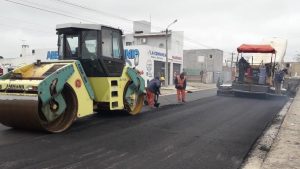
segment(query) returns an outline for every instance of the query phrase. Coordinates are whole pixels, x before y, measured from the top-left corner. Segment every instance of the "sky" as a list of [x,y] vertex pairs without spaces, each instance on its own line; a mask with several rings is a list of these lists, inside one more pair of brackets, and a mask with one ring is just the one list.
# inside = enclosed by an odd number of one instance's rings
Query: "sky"
[[21,50],[21,46],[24,42],[32,48],[56,48],[57,40],[55,29],[56,24],[69,22],[86,23],[96,23],[108,25],[122,29],[126,33],[132,33],[132,21],[137,20],[144,20],[151,21],[153,31],[161,31],[165,29],[168,24],[176,19],[179,21],[169,28],[176,31],[184,31],[185,38],[184,45],[184,49],[198,49],[217,48],[224,51],[224,57],[230,57],[230,52],[236,52],[236,48],[243,43],[260,43],[264,38],[277,37],[287,39],[288,44],[286,60],[293,60],[300,52],[300,1],[296,0],[252,0],[250,1],[240,0],[133,0],[0,0],[0,56],[7,57],[19,57]]

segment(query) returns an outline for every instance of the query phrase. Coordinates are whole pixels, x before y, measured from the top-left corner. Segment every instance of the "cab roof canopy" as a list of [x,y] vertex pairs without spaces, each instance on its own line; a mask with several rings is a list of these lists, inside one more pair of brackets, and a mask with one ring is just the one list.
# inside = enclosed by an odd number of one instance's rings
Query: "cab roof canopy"
[[102,27],[107,27],[115,29],[117,29],[109,26],[98,24],[89,24],[73,23],[66,23],[64,24],[60,24],[56,25],[56,30],[67,28],[83,29],[99,30],[101,30]]
[[240,53],[271,53],[275,54],[276,52],[276,50],[270,45],[260,45],[246,44],[242,44],[241,46],[237,48],[237,51]]

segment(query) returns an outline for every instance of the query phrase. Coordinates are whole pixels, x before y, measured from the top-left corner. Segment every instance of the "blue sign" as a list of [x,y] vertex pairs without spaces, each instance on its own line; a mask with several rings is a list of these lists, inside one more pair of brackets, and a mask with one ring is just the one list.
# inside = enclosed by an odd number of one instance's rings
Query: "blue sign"
[[125,49],[124,53],[125,51],[125,59],[134,59],[138,57],[139,57],[140,54],[138,49]]
[[47,61],[49,59],[50,60],[54,60],[59,58],[58,51],[48,51],[47,54]]

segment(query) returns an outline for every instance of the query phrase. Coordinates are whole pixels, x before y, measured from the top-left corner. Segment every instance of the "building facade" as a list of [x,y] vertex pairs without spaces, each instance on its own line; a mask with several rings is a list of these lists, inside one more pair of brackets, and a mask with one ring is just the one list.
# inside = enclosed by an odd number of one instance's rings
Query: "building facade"
[[285,62],[284,65],[284,67],[288,69],[288,76],[291,77],[300,77],[300,62]]
[[201,78],[201,72],[203,77],[201,82],[208,83],[216,83],[219,77],[221,76],[223,64],[223,51],[218,49],[194,49],[192,50],[184,50],[183,59],[183,68],[186,73],[188,77],[191,81],[199,81]]
[[4,58],[0,59],[0,66],[3,70],[4,72],[3,74],[7,73],[8,71],[20,66],[33,63],[34,62],[37,60],[46,61],[52,60],[56,60],[58,59],[58,55],[57,48],[52,48],[36,49],[32,49],[28,46],[30,45],[22,45],[21,50],[21,52],[19,56],[14,58]]
[[183,66],[183,36],[184,36],[182,31],[170,31],[167,36],[165,32],[151,32],[151,23],[146,21],[135,21],[133,27],[133,33],[124,35],[123,40],[125,50],[125,54],[127,61],[127,65],[131,66],[144,71],[143,77],[147,82],[155,77],[165,77],[166,50],[166,36],[168,39],[168,70],[169,84],[173,84],[173,79],[175,78],[175,74],[182,72]]

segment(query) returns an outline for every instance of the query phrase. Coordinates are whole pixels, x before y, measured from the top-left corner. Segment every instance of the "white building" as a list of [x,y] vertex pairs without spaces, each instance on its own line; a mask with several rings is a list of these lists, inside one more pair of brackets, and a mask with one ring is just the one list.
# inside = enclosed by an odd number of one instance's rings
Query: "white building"
[[[131,66],[144,71],[144,75],[143,76],[146,81],[153,79],[155,77],[159,76],[165,77],[166,48],[166,32],[151,32],[151,23],[146,21],[135,21],[133,27],[133,34],[128,34],[124,35],[123,40],[125,51],[125,56],[127,60],[127,65]],[[167,36],[168,40],[168,55],[169,81],[171,85],[173,83],[174,73],[178,74],[182,72],[183,66],[183,31],[170,31]]]
[[37,49],[32,49],[28,46],[30,45],[22,45],[21,52],[19,56],[14,58],[6,58],[0,59],[0,65],[2,65],[2,67],[11,68],[15,68],[23,65],[30,64],[36,61],[37,60],[45,61],[49,60],[58,59],[58,55],[57,48],[53,48]]

